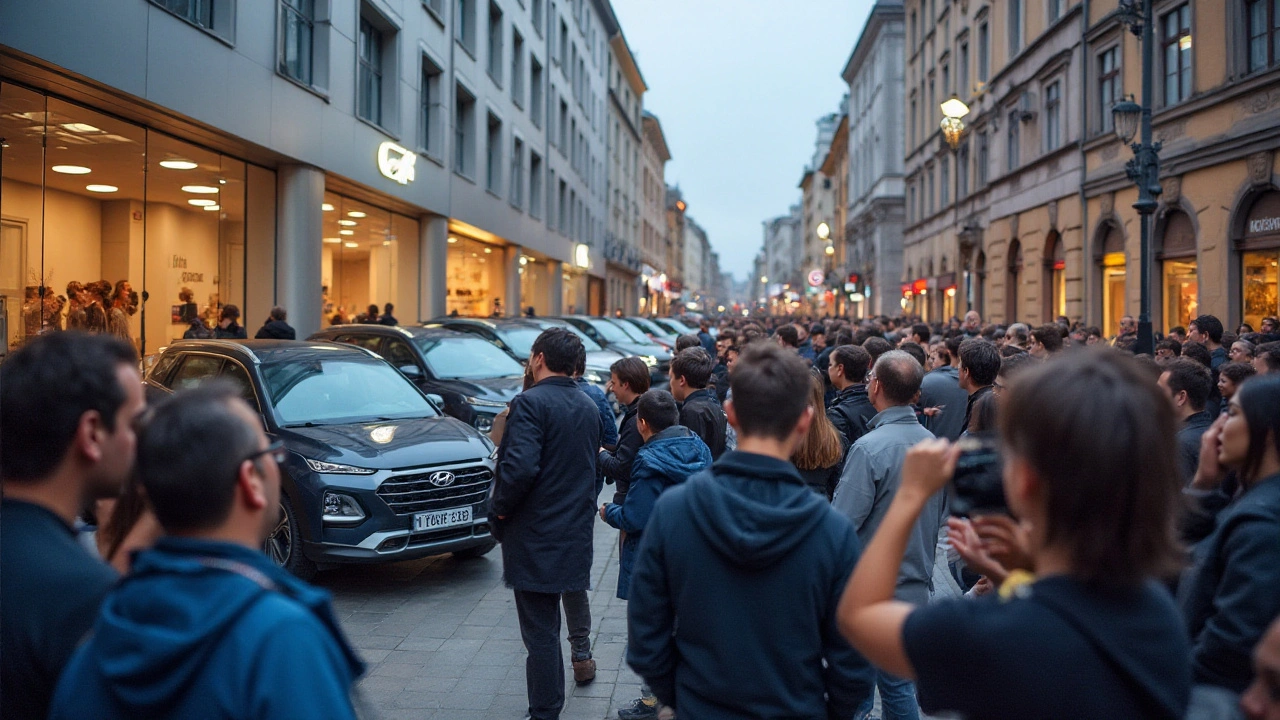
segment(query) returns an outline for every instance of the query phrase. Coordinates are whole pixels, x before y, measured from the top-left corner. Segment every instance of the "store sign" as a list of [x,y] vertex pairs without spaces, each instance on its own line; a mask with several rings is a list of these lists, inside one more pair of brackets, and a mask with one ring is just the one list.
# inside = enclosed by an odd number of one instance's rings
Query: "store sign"
[[385,177],[403,185],[407,185],[415,179],[417,155],[402,147],[392,142],[382,142],[378,149],[377,160],[380,173]]
[[807,279],[810,286],[815,288],[823,284],[825,277],[823,271],[819,269],[813,269],[808,275]]
[[588,268],[590,264],[589,246],[584,244],[577,244],[575,247],[574,262],[575,266],[581,268]]
[[1256,234],[1276,232],[1280,232],[1280,217],[1268,217],[1266,218],[1253,219],[1249,221],[1248,233],[1252,234]]

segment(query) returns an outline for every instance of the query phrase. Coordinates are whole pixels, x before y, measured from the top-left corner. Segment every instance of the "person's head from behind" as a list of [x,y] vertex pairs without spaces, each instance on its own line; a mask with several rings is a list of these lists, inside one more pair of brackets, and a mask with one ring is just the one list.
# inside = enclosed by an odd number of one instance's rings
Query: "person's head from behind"
[[684,334],[677,337],[676,342],[676,352],[678,353],[688,348],[701,347],[701,342],[699,338],[696,334]]
[[[1109,348],[1065,354],[1017,375],[1001,402],[998,420],[1003,445],[1005,494],[1013,514],[1032,525],[1032,555],[1048,551],[1064,558],[1070,575],[1089,584],[1134,585],[1149,577],[1167,577],[1176,572],[1181,556],[1175,533],[1182,483],[1176,464],[1175,424],[1168,397],[1140,370],[1132,357]],[[1143,448],[1143,463],[1133,463],[1134,448]]]
[[1280,341],[1261,344],[1257,348],[1252,362],[1259,375],[1280,374]]
[[878,412],[888,408],[908,405],[914,402],[920,390],[924,374],[922,365],[908,353],[899,350],[885,353],[876,360],[873,370],[868,379],[868,397]]
[[1190,340],[1183,344],[1181,356],[1180,357],[1192,360],[1201,364],[1207,368],[1211,367],[1212,361],[1211,351],[1204,345],[1198,342]]
[[1188,340],[1209,346],[1215,346],[1221,342],[1224,331],[1223,323],[1215,316],[1206,314],[1197,317],[1188,324]]
[[1003,357],[993,385],[992,394],[998,397],[1007,389],[1015,376],[1024,370],[1036,364],[1035,360],[1026,351]]
[[282,306],[274,306],[270,312],[270,320],[284,322],[287,320],[287,312]]
[[1166,337],[1157,343],[1155,349],[1155,360],[1162,365],[1169,363],[1181,356],[1182,344],[1172,337]]
[[922,346],[927,346],[932,334],[929,326],[924,323],[917,323],[912,326],[908,340]]
[[670,364],[670,380],[671,394],[679,401],[683,401],[692,393],[707,387],[714,369],[714,362],[702,347],[682,349]]
[[394,305],[391,303],[385,303],[383,309],[383,314],[388,316],[393,314],[394,309]]
[[914,358],[923,368],[928,360],[924,347],[914,342],[908,341],[902,343],[899,347],[899,351],[905,352]]
[[1253,365],[1248,363],[1234,362],[1222,365],[1219,369],[1219,377],[1217,385],[1220,394],[1224,402],[1229,401],[1233,397],[1243,382],[1249,378],[1255,376],[1257,372]]
[[994,384],[1001,365],[1001,355],[996,345],[983,339],[974,338],[963,342],[959,349],[959,386],[967,392],[972,393],[984,387]]
[[1251,488],[1263,479],[1280,472],[1280,413],[1275,409],[1280,408],[1280,377],[1273,375],[1253,377],[1242,383],[1228,404],[1227,419],[1221,428],[1218,460],[1225,467],[1236,470],[1245,488]]
[[794,349],[798,348],[801,342],[795,325],[787,324],[778,328],[775,333],[775,337],[779,343],[784,347]]
[[1052,323],[1039,326],[1030,331],[1030,337],[1027,343],[1027,352],[1038,359],[1045,359],[1061,350],[1063,346],[1063,339],[1061,333],[1061,326],[1056,323]]
[[679,411],[675,399],[671,393],[661,390],[649,390],[640,396],[637,405],[637,429],[643,441],[647,442],[654,436],[679,423]]
[[223,305],[220,313],[219,324],[225,327],[238,321],[240,317],[240,312],[237,306],[233,304]]
[[[139,480],[158,521],[167,534],[182,536],[215,536],[257,548],[280,519],[280,470],[277,463],[286,451],[269,441],[255,412],[241,399],[235,387],[215,381],[195,389],[179,392],[156,407],[139,436],[137,469]],[[218,443],[191,443],[192,438],[217,437]]]
[[824,412],[825,386],[819,374],[811,373],[811,377],[808,403],[813,412],[813,420],[803,440],[796,448],[791,458],[792,463],[800,470],[813,470],[832,467],[843,458],[844,450],[841,436]]
[[136,437],[133,424],[146,407],[134,349],[129,344],[108,336],[65,332],[41,335],[10,355],[0,367],[0,419],[0,475],[6,497],[39,500],[53,494],[65,520],[69,522],[85,501],[116,495],[134,466]]
[[379,315],[379,307],[375,304],[370,304],[367,308],[366,314],[370,318],[377,318]]
[[1212,390],[1213,381],[1210,370],[1196,361],[1180,358],[1165,365],[1158,383],[1169,395],[1174,405],[1177,417],[1184,418],[1202,411]]
[[1253,660],[1254,678],[1252,683],[1241,697],[1240,708],[1248,720],[1280,720],[1280,618],[1271,625],[1255,648]]
[[829,359],[828,376],[833,386],[838,390],[842,390],[850,386],[865,383],[867,373],[872,363],[870,354],[862,347],[854,345],[836,347]]
[[737,432],[739,449],[750,452],[763,446],[771,447],[775,456],[788,459],[810,427],[814,410],[809,406],[810,373],[804,360],[789,350],[770,343],[755,343],[744,349],[730,376],[731,398],[726,402],[725,411],[729,423]]
[[537,382],[553,375],[570,376],[578,366],[580,359],[585,358],[585,349],[580,338],[570,330],[562,327],[552,327],[540,333],[531,346],[528,363]]
[[642,395],[649,390],[651,381],[648,366],[638,357],[632,356],[615,361],[610,368],[611,377],[608,388],[622,405],[629,405]]
[[893,349],[893,345],[888,341],[881,337],[871,337],[866,339],[862,346],[869,354],[873,363],[883,354]]
[[992,393],[983,396],[974,404],[968,427],[964,429],[970,434],[986,433],[995,431],[997,427],[996,419],[999,399]]

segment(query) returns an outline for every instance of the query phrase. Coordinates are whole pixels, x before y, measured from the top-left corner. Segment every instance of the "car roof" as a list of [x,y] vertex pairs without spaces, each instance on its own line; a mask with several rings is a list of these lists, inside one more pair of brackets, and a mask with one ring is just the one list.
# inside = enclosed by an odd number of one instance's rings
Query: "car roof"
[[511,317],[490,318],[472,317],[440,317],[429,321],[427,325],[440,325],[448,323],[457,323],[486,326],[491,328],[512,327],[538,327],[536,321],[541,318]]
[[431,338],[440,337],[471,337],[466,334],[440,327],[408,326],[391,326],[372,324],[347,324],[329,326],[316,334],[339,334],[346,332],[398,337],[416,338],[425,337]]
[[380,358],[374,353],[366,349],[347,344],[320,341],[294,340],[251,340],[206,339],[202,340],[176,340],[164,349],[163,354],[180,351],[203,351],[232,356],[250,363],[266,363],[284,360],[315,360],[346,356],[351,358],[362,357]]

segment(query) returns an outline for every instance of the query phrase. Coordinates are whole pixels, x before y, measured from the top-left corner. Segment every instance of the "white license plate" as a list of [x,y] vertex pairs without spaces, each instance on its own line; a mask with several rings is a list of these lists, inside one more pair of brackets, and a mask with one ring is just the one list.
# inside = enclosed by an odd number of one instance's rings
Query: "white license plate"
[[472,520],[472,507],[466,507],[440,511],[428,512],[415,514],[413,520],[413,530],[416,532],[431,531],[461,525],[470,524]]

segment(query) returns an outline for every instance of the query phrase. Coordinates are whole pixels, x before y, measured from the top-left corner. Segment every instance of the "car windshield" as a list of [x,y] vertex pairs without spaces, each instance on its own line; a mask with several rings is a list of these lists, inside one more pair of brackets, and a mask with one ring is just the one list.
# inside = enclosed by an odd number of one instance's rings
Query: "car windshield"
[[343,424],[396,419],[431,417],[439,415],[422,394],[402,375],[386,363],[372,358],[366,360],[336,359],[285,360],[261,365],[261,373],[272,405],[284,426]]
[[478,338],[440,338],[422,337],[414,340],[422,351],[429,368],[434,376],[441,379],[471,379],[519,376],[525,371],[520,364],[493,344]]
[[614,325],[621,328],[633,341],[645,344],[652,344],[652,340],[640,329],[633,324],[622,319],[610,321],[606,320],[605,322],[609,322]]
[[673,333],[668,330],[645,318],[631,318],[631,322],[641,328],[643,332],[651,333],[655,336],[667,339],[673,337]]
[[562,322],[547,322],[543,329],[549,329],[553,327],[560,327],[568,330],[577,336],[583,343],[586,352],[599,352],[603,350],[602,346],[571,323]]
[[608,342],[632,342],[632,339],[619,327],[608,321],[599,319],[593,319],[585,321],[594,329]]
[[515,353],[523,358],[528,357],[531,353],[531,349],[534,342],[543,330],[537,327],[511,327],[497,329],[496,333],[505,344]]
[[689,328],[685,327],[682,327],[672,320],[666,319],[654,319],[653,322],[661,327],[665,328],[670,332],[678,336],[689,332]]

